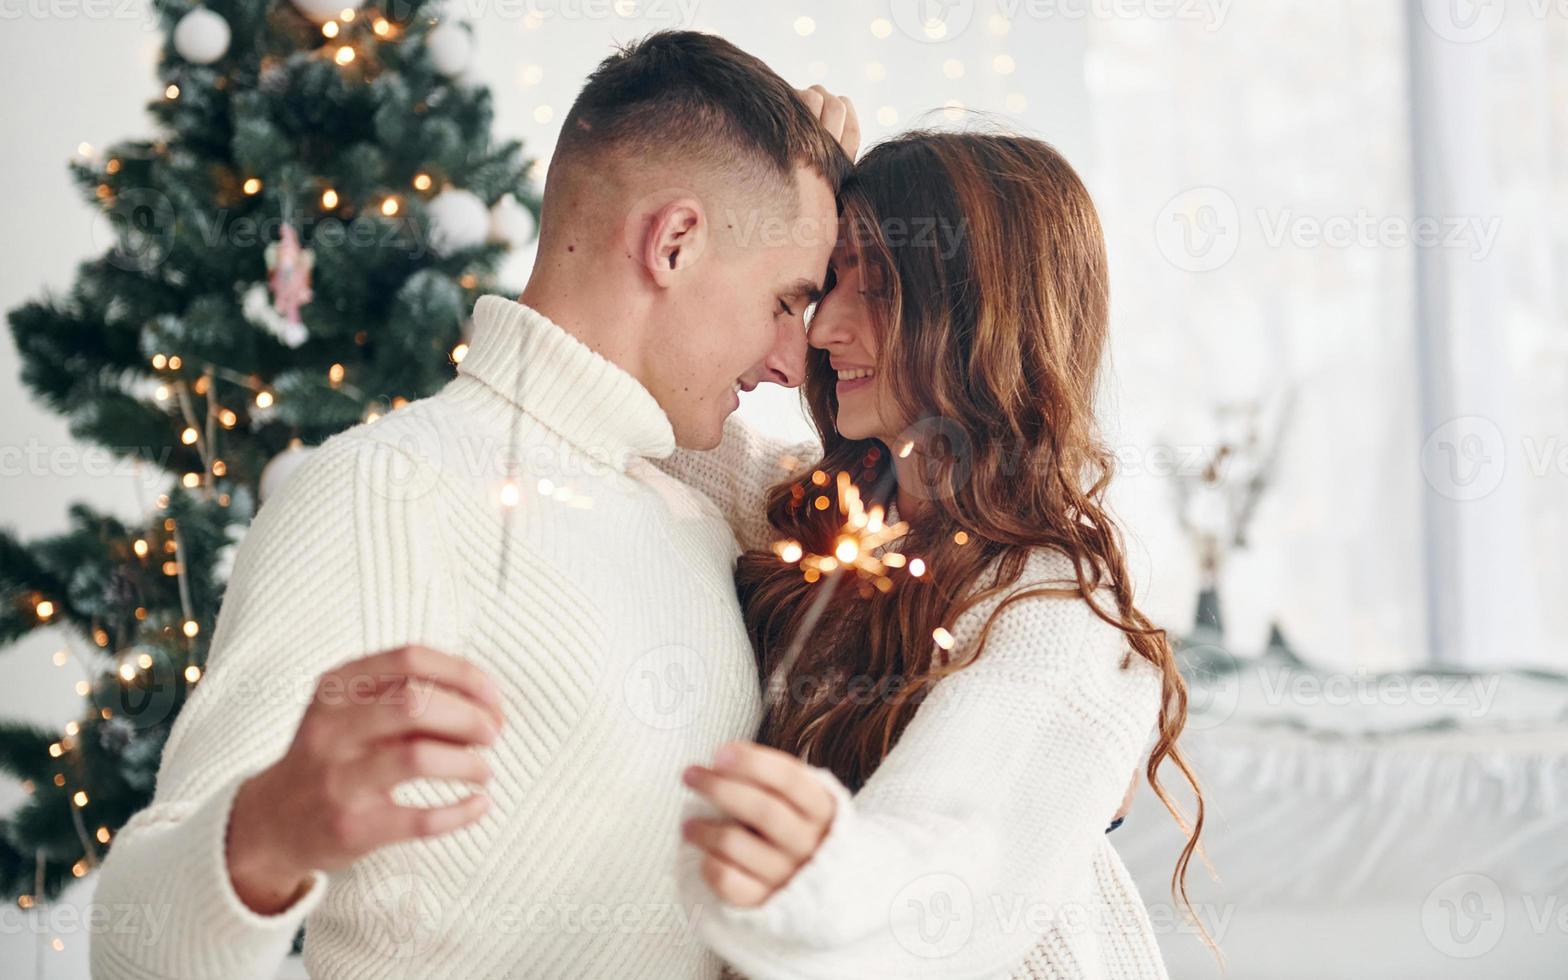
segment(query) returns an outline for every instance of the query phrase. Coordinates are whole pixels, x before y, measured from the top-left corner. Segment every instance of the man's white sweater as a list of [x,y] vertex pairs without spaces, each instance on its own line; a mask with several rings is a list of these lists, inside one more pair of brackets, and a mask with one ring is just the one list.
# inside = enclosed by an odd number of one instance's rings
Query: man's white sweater
[[[707,759],[721,741],[751,735],[757,716],[757,679],[732,585],[735,537],[709,500],[650,466],[676,448],[668,419],[645,388],[537,312],[497,295],[477,303],[469,353],[444,391],[327,441],[260,512],[240,549],[213,640],[207,674],[176,723],[164,755],[154,802],[119,833],[102,870],[96,901],[135,912],[92,937],[93,975],[116,980],[244,980],[274,977],[301,922],[306,926],[305,966],[315,980],[422,978],[713,977],[718,963],[692,935],[692,909],[679,906],[673,878],[684,766]],[[473,825],[445,836],[385,848],[332,875],[317,873],[308,893],[280,915],[257,916],[235,894],[224,859],[228,815],[238,785],[285,753],[321,673],[369,653],[414,641],[469,658],[498,680],[508,723],[487,757],[493,768],[490,811]],[[395,795],[405,805],[450,804],[467,791],[458,784],[421,779],[401,784]],[[508,524],[502,499],[508,446],[516,447],[521,495]]]

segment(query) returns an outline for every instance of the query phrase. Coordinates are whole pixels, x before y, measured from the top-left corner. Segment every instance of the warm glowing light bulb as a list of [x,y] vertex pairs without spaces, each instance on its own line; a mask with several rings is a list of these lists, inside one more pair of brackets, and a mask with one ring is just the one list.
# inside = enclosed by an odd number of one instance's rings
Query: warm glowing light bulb
[[937,627],[933,632],[933,638],[938,646],[945,650],[950,650],[954,645],[954,638],[951,633],[942,627]]
[[149,547],[148,542],[144,539],[137,539],[133,545],[133,550],[138,557],[145,557],[149,551]]
[[183,625],[183,631],[185,636],[189,638],[193,638],[199,634],[199,624],[193,620],[186,620]]
[[39,619],[46,620],[52,617],[55,611],[55,606],[50,600],[39,600],[35,607],[35,611]]
[[193,427],[188,427],[182,432],[181,439],[182,443],[186,445],[191,445],[197,442],[198,438],[198,431]]
[[388,197],[382,202],[381,211],[386,217],[394,216],[398,213],[399,207],[399,203],[395,197]]
[[321,31],[326,38],[336,38],[339,33],[339,24],[334,21],[329,21],[322,25]]
[[242,186],[243,192],[247,195],[254,195],[260,191],[262,187],[262,182],[257,178],[253,177],[245,180]]
[[784,544],[781,548],[779,554],[780,558],[787,563],[794,563],[799,561],[803,556],[803,548],[797,543],[792,541]]
[[73,801],[77,807],[82,807],[86,806],[89,800],[88,796],[85,791],[79,790],[73,794]]
[[324,209],[335,209],[339,203],[339,196],[334,189],[329,188],[324,190],[321,196],[321,204]]
[[354,49],[349,45],[340,46],[335,55],[335,62],[341,66],[345,66],[353,62],[356,56]]
[[917,578],[923,576],[926,570],[926,564],[921,558],[915,558],[909,561],[908,567],[910,575]]
[[412,182],[415,188],[422,191],[428,190],[432,185],[433,181],[429,174],[421,172],[415,175]]
[[191,683],[197,682],[201,676],[201,669],[195,665],[190,665],[185,669],[184,674],[186,680]]
[[334,385],[341,383],[345,376],[345,367],[340,363],[334,363],[329,367],[328,376],[330,382]]
[[853,563],[859,556],[859,546],[855,539],[849,536],[842,536],[837,543],[834,552],[835,557],[841,562],[847,565]]
[[122,663],[119,669],[119,673],[122,679],[126,681],[131,681],[135,679],[136,673],[134,666],[129,663]]
[[273,396],[270,392],[263,390],[256,395],[255,402],[258,408],[269,408],[274,402]]
[[377,18],[373,24],[373,31],[377,36],[384,37],[388,35],[391,31],[391,23],[384,18]]
[[164,94],[167,100],[176,100],[180,94],[180,88],[175,84],[171,84],[166,87]]
[[453,349],[451,353],[451,358],[454,364],[459,364],[463,361],[467,354],[469,349],[467,343],[459,343]]
[[501,487],[500,500],[503,507],[510,508],[517,506],[520,501],[520,489],[515,482],[509,480]]

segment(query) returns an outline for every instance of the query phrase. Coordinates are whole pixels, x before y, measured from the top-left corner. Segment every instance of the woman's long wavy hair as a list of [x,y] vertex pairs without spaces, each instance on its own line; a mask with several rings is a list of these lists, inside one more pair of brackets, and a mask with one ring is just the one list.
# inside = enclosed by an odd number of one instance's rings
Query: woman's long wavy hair
[[[778,535],[830,555],[843,519],[836,507],[817,509],[823,477],[848,472],[871,504],[893,499],[892,455],[911,443],[921,469],[921,513],[898,550],[926,561],[927,575],[903,575],[892,590],[840,588],[790,673],[790,683],[763,723],[762,739],[832,771],[853,789],[861,786],[887,755],[935,682],[979,656],[996,615],[1010,603],[1036,596],[1078,596],[1126,635],[1130,653],[1155,665],[1164,679],[1157,738],[1147,765],[1147,781],[1189,837],[1172,876],[1172,890],[1191,914],[1185,879],[1204,821],[1202,794],[1176,743],[1187,716],[1187,694],[1166,635],[1137,610],[1120,536],[1103,503],[1114,461],[1094,422],[1095,394],[1108,323],[1108,262],[1096,209],[1077,174],[1054,148],[1035,139],[999,134],[915,131],[876,146],[861,160],[841,195],[843,245],[859,256],[879,337],[877,379],[911,424],[900,446],[844,438],[836,430],[835,374],[824,351],[813,350],[802,394],[824,445],[824,458],[812,469],[770,489],[767,516]],[[819,587],[769,551],[743,554],[736,574],[748,626],[765,677],[774,670]],[[970,608],[1015,587],[1032,548],[1054,548],[1074,561],[1077,587],[1029,587],[1003,598],[965,662],[952,662],[932,637]],[[1196,814],[1190,826],[1159,780],[1166,762],[1173,764],[1197,796]]]

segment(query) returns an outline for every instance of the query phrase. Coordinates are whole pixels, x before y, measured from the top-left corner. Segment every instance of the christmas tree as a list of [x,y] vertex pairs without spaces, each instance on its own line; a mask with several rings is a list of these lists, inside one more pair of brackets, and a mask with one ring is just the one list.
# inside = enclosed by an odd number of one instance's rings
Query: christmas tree
[[149,106],[160,135],[95,152],[84,143],[72,167],[106,234],[106,253],[82,264],[67,295],[43,297],[8,314],[27,388],[68,419],[77,438],[108,449],[140,473],[159,476],[144,522],[127,523],[81,505],[72,508],[66,533],[29,542],[14,532],[0,532],[0,645],[45,628],[63,638],[55,664],[77,663],[84,713],[62,733],[0,720],[0,766],[23,782],[27,801],[0,823],[0,886],[29,908],[95,866],[125,820],[150,801],[162,747],[181,706],[201,677],[223,586],[225,558],[269,488],[310,445],[443,386],[462,354],[462,323],[478,294],[497,291],[493,277],[506,250],[531,236],[537,204],[518,142],[491,142],[491,93],[462,79],[471,54],[472,33],[426,0],[403,0],[382,10],[359,7],[364,0],[216,0],[197,7],[183,0],[152,0],[167,33],[158,72],[164,93]]

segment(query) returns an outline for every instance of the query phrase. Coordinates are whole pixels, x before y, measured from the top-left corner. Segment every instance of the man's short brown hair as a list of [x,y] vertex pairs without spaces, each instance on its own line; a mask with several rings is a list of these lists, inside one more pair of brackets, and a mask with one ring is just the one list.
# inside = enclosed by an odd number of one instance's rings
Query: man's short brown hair
[[600,154],[612,153],[630,160],[678,159],[780,190],[793,200],[795,168],[811,166],[837,193],[852,163],[788,84],[761,61],[720,37],[696,31],[660,31],[621,48],[596,67],[565,118],[552,166],[589,166]]

